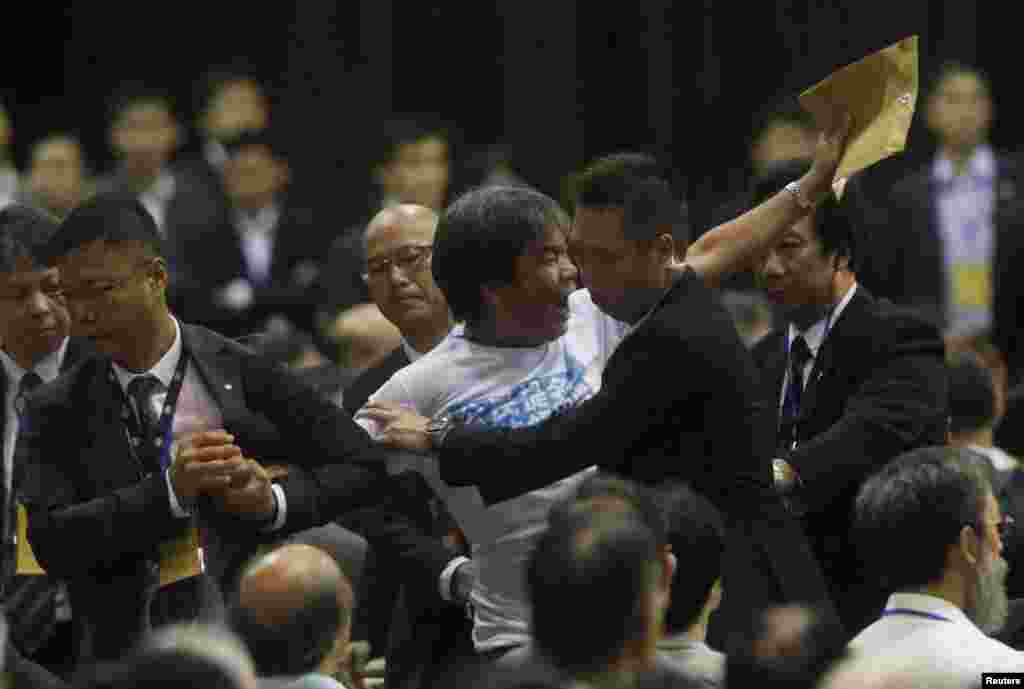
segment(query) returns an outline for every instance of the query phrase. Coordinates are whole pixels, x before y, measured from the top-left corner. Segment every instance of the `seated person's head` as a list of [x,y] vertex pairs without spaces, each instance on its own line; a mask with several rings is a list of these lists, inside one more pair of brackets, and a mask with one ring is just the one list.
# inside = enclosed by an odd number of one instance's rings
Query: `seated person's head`
[[771,307],[763,296],[753,291],[726,291],[721,294],[722,304],[732,317],[735,326],[743,341],[748,347],[752,346],[771,331],[773,323]]
[[28,188],[35,201],[48,211],[62,218],[71,212],[86,196],[86,167],[82,147],[75,137],[61,134],[44,137],[32,146],[27,174]]
[[990,632],[1000,629],[1006,621],[1008,604],[1005,583],[1008,566],[1002,555],[1004,522],[989,479],[965,449],[936,447],[919,449],[900,456],[868,479],[861,488],[856,500],[854,534],[862,559],[877,575],[886,590],[937,595],[956,605],[983,630]]
[[775,165],[785,161],[810,158],[814,155],[818,132],[812,117],[795,102],[787,102],[768,112],[757,126],[750,148],[751,165],[755,176],[762,175]]
[[685,256],[689,231],[686,208],[675,195],[671,175],[657,160],[647,154],[619,153],[602,157],[589,164],[574,180],[575,209],[572,232],[572,253],[580,269],[582,283],[589,289],[594,303],[604,312],[619,320],[634,323],[646,313],[669,284],[667,269],[677,257]]
[[211,71],[200,80],[197,98],[198,128],[206,139],[224,142],[244,132],[262,130],[268,126],[270,118],[270,104],[263,87],[254,77],[242,70],[228,68]]
[[231,626],[247,645],[255,661],[260,676],[297,676],[315,672],[332,675],[338,671],[350,650],[350,632],[354,598],[351,586],[333,558],[317,548],[306,545],[286,545],[260,557],[243,572],[230,613]]
[[222,172],[226,191],[235,209],[242,212],[255,213],[279,202],[290,180],[290,170],[283,153],[281,143],[272,130],[266,128],[259,131],[244,132],[224,142],[228,156]]
[[340,366],[353,371],[361,371],[372,367],[379,363],[389,354],[401,345],[401,334],[397,327],[386,318],[375,304],[359,304],[340,313],[324,326],[324,338],[329,348],[333,347],[334,355],[331,359]]
[[7,165],[10,161],[10,145],[12,138],[12,130],[9,115],[1,103],[0,106],[0,164]]
[[527,569],[527,587],[532,607],[532,632],[536,648],[561,671],[577,678],[597,678],[645,671],[652,668],[656,642],[660,635],[668,587],[663,565],[663,551],[654,533],[631,508],[613,507],[611,502],[599,500],[577,501],[551,514],[549,528],[542,536],[530,558]]
[[375,177],[386,203],[404,203],[421,205],[439,212],[443,209],[448,192],[450,173],[448,136],[441,127],[428,124],[425,118],[395,120],[385,123],[383,140],[375,169]]
[[364,238],[366,269],[364,276],[370,296],[385,317],[397,327],[408,340],[436,340],[436,333],[445,333],[450,327],[449,307],[442,292],[435,282],[430,267],[438,216],[433,210],[423,206],[403,204],[384,209],[373,218],[367,227]]
[[70,321],[57,269],[46,265],[46,245],[59,228],[56,219],[37,209],[12,203],[0,211],[0,340],[7,354],[26,370],[57,350],[69,333]]
[[695,628],[706,628],[709,617],[719,606],[722,595],[721,582],[722,562],[725,546],[724,526],[719,513],[708,500],[696,494],[683,483],[660,488],[659,495],[668,530],[668,539],[677,562],[672,581],[671,598],[665,621],[667,635],[674,636],[683,634]]
[[996,400],[995,389],[991,374],[975,355],[968,353],[961,353],[953,356],[947,364],[947,370],[949,378],[949,398],[950,414],[949,437],[950,445],[961,446],[972,444],[980,434],[991,433],[996,421]]
[[565,333],[569,318],[568,296],[577,286],[577,271],[569,257],[566,236],[569,222],[564,212],[554,200],[536,191],[520,187],[484,187],[466,193],[451,204],[443,214],[437,228],[433,250],[432,269],[434,280],[444,294],[456,321],[465,321],[469,335],[479,340],[514,346],[534,346],[554,340]]
[[159,173],[168,165],[181,143],[182,133],[176,118],[172,99],[164,92],[140,86],[134,86],[122,90],[112,101],[109,111],[110,142],[124,174],[140,185],[150,185]]

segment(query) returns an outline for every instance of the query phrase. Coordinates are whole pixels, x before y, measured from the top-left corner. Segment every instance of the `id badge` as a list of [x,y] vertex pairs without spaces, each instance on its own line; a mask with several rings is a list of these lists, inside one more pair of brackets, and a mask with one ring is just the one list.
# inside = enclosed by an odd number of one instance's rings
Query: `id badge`
[[952,267],[953,279],[953,299],[956,306],[975,308],[990,306],[992,301],[991,270],[987,264],[958,263]]
[[27,536],[27,529],[28,525],[27,512],[23,505],[17,504],[16,511],[17,530],[16,535],[16,575],[34,576],[45,575],[44,571],[33,552]]
[[205,564],[197,527],[191,524],[183,534],[177,538],[161,543],[159,547],[160,556],[159,569],[159,586],[163,587],[181,580],[197,576],[205,572]]

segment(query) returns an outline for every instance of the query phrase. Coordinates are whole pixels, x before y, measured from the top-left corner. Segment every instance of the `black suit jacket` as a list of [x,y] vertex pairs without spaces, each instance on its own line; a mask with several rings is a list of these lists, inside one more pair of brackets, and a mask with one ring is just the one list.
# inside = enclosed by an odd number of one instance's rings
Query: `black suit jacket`
[[[144,474],[131,454],[120,419],[122,392],[108,377],[109,359],[99,357],[87,360],[36,393],[28,406],[26,427],[19,438],[17,462],[24,471],[23,494],[29,515],[29,537],[39,561],[49,573],[68,580],[71,601],[84,643],[80,656],[112,659],[130,647],[148,627],[148,608],[156,587],[155,552],[158,544],[181,532],[183,521],[172,516],[164,474]],[[224,425],[247,456],[269,463],[289,463],[305,468],[336,461],[343,486],[339,496],[350,505],[375,501],[386,486],[381,463],[358,464],[375,453],[369,437],[339,409],[290,374],[210,330],[182,324],[184,348],[223,415]],[[213,527],[209,576],[225,576],[258,536],[256,528],[206,509],[200,517]]]
[[[249,272],[242,247],[242,242],[231,215],[224,216],[218,225],[209,231],[183,237],[179,248],[180,264],[176,297],[186,317],[230,336],[249,334],[263,329],[268,318],[280,313],[304,330],[313,330],[313,307],[320,300],[315,286],[326,249],[326,242],[319,232],[311,214],[306,210],[282,205],[279,219],[275,228],[269,277],[265,284],[257,284]],[[239,277],[248,280],[254,289],[253,301],[245,310],[237,311],[217,305],[212,300],[213,293]]]
[[[944,444],[948,412],[948,385],[944,362],[944,346],[937,328],[911,311],[874,298],[861,286],[834,323],[816,359],[803,395],[798,426],[798,447],[786,457],[801,477],[808,512],[804,524],[850,633],[880,610],[876,608],[884,602],[877,590],[861,593],[864,574],[850,536],[853,500],[863,480],[897,455],[916,447]],[[785,330],[772,332],[754,347],[754,356],[764,372],[765,393],[776,414],[786,367]]]
[[[944,327],[948,301],[944,262],[944,252],[937,207],[937,184],[930,164],[895,185],[886,208],[888,212],[887,226],[896,229],[866,249],[866,259],[859,275],[861,282],[880,297],[888,298],[897,303],[916,307],[934,323]],[[1021,219],[1021,194],[1024,189],[1024,169],[1015,158],[999,155],[997,159],[994,223],[996,253],[993,268],[995,279],[995,301],[1000,302],[999,291],[1021,282],[1021,277],[997,270],[1013,254],[1005,255]],[[1000,316],[1005,316],[1004,309],[995,309],[996,331],[1000,328]],[[1006,346],[1007,333],[1000,331],[998,335]]]
[[477,485],[488,502],[497,502],[549,484],[593,464],[643,482],[656,483],[673,477],[685,480],[722,510],[732,530],[724,570],[726,599],[734,613],[744,615],[778,601],[825,601],[825,584],[797,523],[788,514],[773,489],[768,450],[773,432],[773,410],[766,407],[760,393],[758,370],[724,309],[691,270],[679,278],[650,315],[618,347],[603,370],[601,391],[585,402],[538,425],[520,429],[488,429],[478,426],[457,426],[448,434],[441,452],[442,477],[454,485]]

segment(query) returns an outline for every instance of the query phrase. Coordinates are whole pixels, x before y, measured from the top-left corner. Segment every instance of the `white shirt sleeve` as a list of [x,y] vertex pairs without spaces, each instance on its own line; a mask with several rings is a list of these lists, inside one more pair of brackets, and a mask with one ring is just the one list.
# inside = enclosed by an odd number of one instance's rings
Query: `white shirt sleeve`
[[[401,371],[394,375],[380,388],[368,398],[367,403],[380,403],[395,404],[424,415],[423,406],[416,401],[400,377]],[[377,439],[380,434],[379,424],[365,413],[365,405],[353,417],[354,421],[370,434],[372,438]]]
[[180,519],[186,518],[191,516],[191,512],[184,509],[181,505],[174,490],[170,477],[170,469],[165,469],[164,475],[168,491],[170,509],[173,516]]
[[458,556],[449,562],[441,573],[439,581],[440,593],[443,600],[452,602],[451,582],[457,569],[463,564],[470,562],[470,559],[464,556]]

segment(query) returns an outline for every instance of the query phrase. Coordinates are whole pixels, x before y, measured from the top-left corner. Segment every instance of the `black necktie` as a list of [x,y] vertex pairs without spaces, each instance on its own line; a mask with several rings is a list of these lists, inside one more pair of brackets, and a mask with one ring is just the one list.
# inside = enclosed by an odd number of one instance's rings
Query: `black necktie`
[[128,386],[128,393],[134,403],[137,416],[139,444],[137,450],[140,457],[151,461],[155,461],[154,450],[154,436],[159,420],[159,415],[155,408],[152,400],[155,395],[163,391],[163,385],[154,375],[148,374],[133,379]]
[[778,445],[780,450],[788,451],[796,439],[796,423],[800,413],[804,379],[804,369],[807,363],[812,360],[813,356],[803,336],[797,335],[790,346],[789,359],[788,381],[780,417]]
[[28,371],[23,375],[19,384],[18,392],[15,398],[15,407],[19,417],[24,415],[26,398],[29,394],[42,384],[42,380],[38,373],[34,371]]

